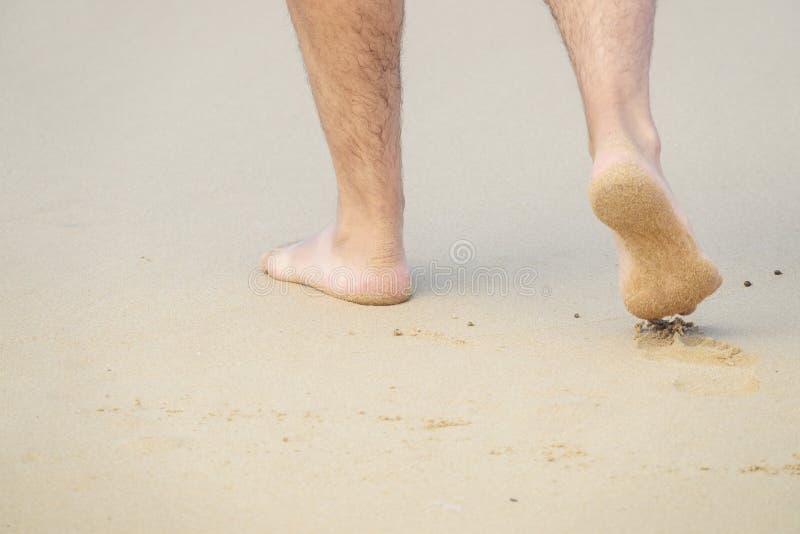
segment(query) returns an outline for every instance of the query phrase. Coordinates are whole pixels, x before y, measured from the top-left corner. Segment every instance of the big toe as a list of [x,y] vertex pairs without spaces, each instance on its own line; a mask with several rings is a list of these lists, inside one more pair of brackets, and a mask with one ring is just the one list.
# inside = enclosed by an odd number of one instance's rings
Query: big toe
[[301,241],[297,240],[275,247],[262,255],[260,261],[262,271],[272,276],[277,276],[288,268],[292,264],[291,255],[293,246]]
[[260,259],[260,263],[262,272],[270,274],[271,270],[271,265],[273,262],[271,259],[274,253],[274,249],[262,254]]
[[285,279],[291,270],[292,262],[291,255],[292,257],[291,249],[285,248],[275,248],[262,255],[261,260],[261,265],[264,272],[275,278],[281,279]]

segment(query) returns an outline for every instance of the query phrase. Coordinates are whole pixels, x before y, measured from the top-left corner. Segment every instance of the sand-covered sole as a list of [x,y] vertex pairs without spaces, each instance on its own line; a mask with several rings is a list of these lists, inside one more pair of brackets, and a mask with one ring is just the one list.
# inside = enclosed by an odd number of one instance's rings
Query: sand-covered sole
[[589,196],[592,208],[597,217],[619,235],[631,256],[632,262],[628,276],[621,280],[621,292],[626,309],[635,316],[645,319],[655,319],[670,315],[691,312],[697,304],[717,289],[723,280],[714,265],[704,257],[686,227],[676,214],[666,193],[655,179],[636,164],[614,164],[594,179],[589,185]]

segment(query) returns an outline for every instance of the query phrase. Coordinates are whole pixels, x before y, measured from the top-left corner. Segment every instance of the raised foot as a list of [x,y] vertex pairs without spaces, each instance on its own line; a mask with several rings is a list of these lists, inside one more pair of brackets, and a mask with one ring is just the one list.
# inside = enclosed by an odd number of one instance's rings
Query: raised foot
[[390,239],[379,244],[373,239],[342,238],[332,225],[310,238],[273,249],[262,256],[261,263],[263,271],[275,279],[308,286],[337,298],[364,305],[390,305],[402,303],[411,297],[410,275],[401,246],[396,247]]
[[592,208],[597,217],[615,232],[620,256],[620,287],[624,305],[629,312],[642,319],[656,319],[670,315],[691,313],[700,302],[715,291],[721,284],[722,278],[714,265],[703,255],[695,241],[684,218],[673,204],[666,186],[655,173],[644,170],[643,166],[627,161],[611,164],[595,176],[589,185],[589,196]]

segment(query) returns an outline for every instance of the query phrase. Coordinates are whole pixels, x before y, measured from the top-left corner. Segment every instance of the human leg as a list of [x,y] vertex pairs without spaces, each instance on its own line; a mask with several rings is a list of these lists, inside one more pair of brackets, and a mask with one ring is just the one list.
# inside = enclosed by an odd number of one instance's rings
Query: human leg
[[336,297],[364,304],[395,304],[409,298],[409,276],[402,241],[404,198],[402,188],[400,135],[400,46],[404,6],[402,0],[371,1],[367,0],[288,0],[287,4],[297,34],[317,109],[332,159],[338,187],[336,221],[319,233],[305,240],[270,251],[261,259],[265,271],[275,278],[312,286]]
[[625,306],[634,315],[648,320],[678,313],[691,313],[699,302],[716,290],[722,280],[717,270],[701,252],[692,235],[686,218],[677,205],[663,176],[660,161],[660,140],[650,111],[649,72],[655,10],[655,0],[546,0],[562,34],[576,75],[583,102],[589,136],[589,149],[593,164],[589,193],[594,213],[614,231],[620,262],[620,287]]

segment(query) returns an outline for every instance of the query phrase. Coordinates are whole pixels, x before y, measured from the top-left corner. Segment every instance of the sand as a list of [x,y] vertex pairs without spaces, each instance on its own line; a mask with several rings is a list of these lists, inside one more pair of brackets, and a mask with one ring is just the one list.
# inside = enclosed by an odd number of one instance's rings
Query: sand
[[0,6],[0,266],[0,437],[0,524],[6,532],[598,532],[793,532],[800,524],[800,376],[798,202],[798,67],[795,4],[781,0],[764,9],[754,2],[661,2],[653,64],[654,113],[662,135],[664,169],[701,245],[726,280],[689,318],[700,330],[662,347],[631,340],[635,321],[620,301],[611,233],[593,214],[584,194],[590,169],[577,90],[561,44],[544,5],[516,0],[500,9],[488,2],[409,2],[404,58],[404,150],[408,260],[419,271],[414,298],[397,307],[361,307],[293,285],[268,285],[258,266],[261,252],[320,229],[333,215],[334,183],[294,39],[282,2],[169,3],[147,0],[138,3],[16,2]]
[[713,293],[723,282],[717,269],[700,251],[687,226],[680,220],[665,191],[651,175],[637,165],[629,163],[615,163],[592,180],[589,186],[589,199],[594,213],[620,237],[623,247],[630,255],[632,267],[620,279],[621,296],[626,309],[635,316],[646,319],[659,319],[670,315],[692,313],[701,301]]

